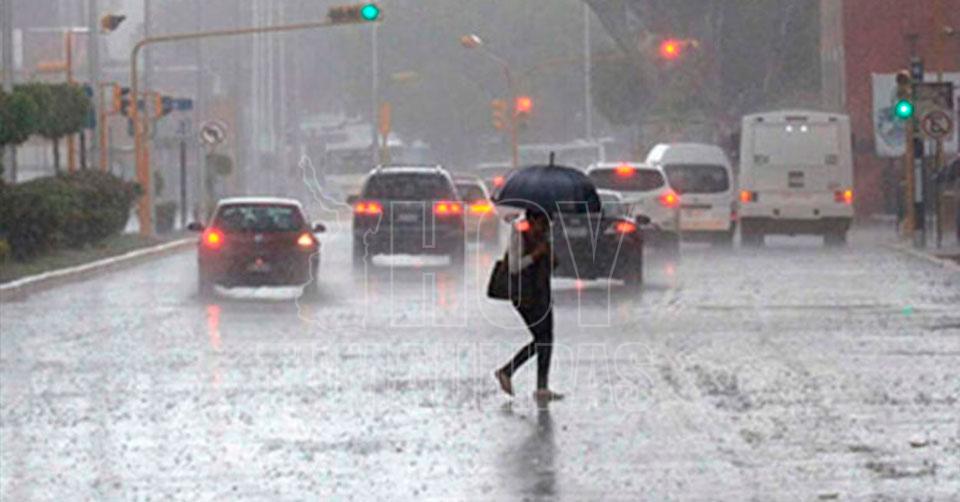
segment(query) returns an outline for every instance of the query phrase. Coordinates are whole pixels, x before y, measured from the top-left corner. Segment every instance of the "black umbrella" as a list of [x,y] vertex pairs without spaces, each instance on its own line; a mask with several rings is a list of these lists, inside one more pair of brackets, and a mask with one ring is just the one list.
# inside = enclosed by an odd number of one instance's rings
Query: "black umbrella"
[[569,213],[600,212],[600,201],[594,184],[581,170],[551,164],[525,167],[515,171],[509,175],[504,184],[492,199],[495,204],[543,212],[550,214],[558,212]]

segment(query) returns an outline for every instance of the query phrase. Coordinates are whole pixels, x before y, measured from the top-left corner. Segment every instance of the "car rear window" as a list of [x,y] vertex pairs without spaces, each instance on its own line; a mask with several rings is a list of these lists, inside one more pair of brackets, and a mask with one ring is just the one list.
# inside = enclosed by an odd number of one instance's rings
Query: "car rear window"
[[228,205],[221,207],[215,220],[214,226],[226,232],[283,232],[296,231],[304,227],[302,215],[297,207],[286,205],[256,204],[244,204],[242,205]]
[[597,169],[590,172],[589,176],[598,189],[604,189],[620,191],[649,191],[658,189],[664,186],[665,181],[662,175],[659,171],[648,169],[635,169],[627,171],[622,171],[611,169]]
[[664,170],[672,188],[680,194],[687,193],[702,194],[721,193],[729,190],[730,182],[727,170],[722,166],[714,165],[688,164],[664,165]]
[[455,198],[453,188],[447,178],[441,175],[412,173],[387,173],[370,176],[362,193],[364,198],[383,200],[421,201],[426,201]]
[[457,190],[462,199],[466,201],[473,201],[487,199],[482,188],[474,184],[457,184]]

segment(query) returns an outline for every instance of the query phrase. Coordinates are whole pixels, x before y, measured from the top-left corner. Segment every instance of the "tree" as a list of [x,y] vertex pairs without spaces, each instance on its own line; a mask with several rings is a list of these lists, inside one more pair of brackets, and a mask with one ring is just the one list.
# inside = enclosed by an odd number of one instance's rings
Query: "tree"
[[17,164],[16,147],[22,144],[33,134],[37,131],[39,112],[38,106],[28,94],[16,89],[13,93],[8,94],[0,91],[0,147],[10,145],[14,147],[12,158],[11,173],[11,179],[16,182],[17,176]]
[[59,140],[65,136],[80,132],[85,124],[91,104],[89,99],[79,85],[63,83],[59,84],[29,83],[18,87],[36,103],[39,111],[37,123],[37,133],[53,142],[54,169],[60,172],[60,159]]

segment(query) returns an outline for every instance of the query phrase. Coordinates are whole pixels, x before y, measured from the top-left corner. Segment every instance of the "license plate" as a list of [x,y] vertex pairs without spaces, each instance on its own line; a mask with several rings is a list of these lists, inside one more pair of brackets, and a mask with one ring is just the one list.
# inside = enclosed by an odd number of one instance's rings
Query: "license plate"
[[268,272],[271,270],[271,264],[267,263],[260,258],[249,265],[246,269],[250,272],[255,272],[259,273]]
[[580,238],[588,236],[588,228],[581,226],[575,226],[571,227],[565,227],[564,231],[568,237]]
[[695,218],[699,219],[708,216],[708,211],[701,209],[685,209],[682,213],[682,217],[689,218]]
[[401,223],[412,223],[419,222],[420,219],[418,214],[411,213],[409,214],[401,214],[397,216],[397,221]]

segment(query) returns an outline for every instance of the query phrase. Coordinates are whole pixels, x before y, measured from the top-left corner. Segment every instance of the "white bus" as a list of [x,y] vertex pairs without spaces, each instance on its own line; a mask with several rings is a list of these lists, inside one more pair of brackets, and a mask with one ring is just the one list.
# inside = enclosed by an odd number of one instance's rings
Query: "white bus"
[[801,110],[786,110],[748,115],[743,118],[740,151],[740,219],[742,244],[750,246],[761,245],[768,234],[805,234],[822,235],[826,245],[843,245],[846,241],[846,236],[853,217],[853,172],[849,118],[845,115]]

